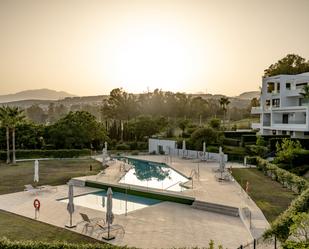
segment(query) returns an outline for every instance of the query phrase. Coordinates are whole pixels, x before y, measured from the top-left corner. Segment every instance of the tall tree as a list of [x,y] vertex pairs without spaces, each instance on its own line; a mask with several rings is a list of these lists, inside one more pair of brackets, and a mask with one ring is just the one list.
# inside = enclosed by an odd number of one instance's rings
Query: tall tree
[[20,109],[17,107],[13,107],[9,108],[9,115],[11,123],[12,135],[12,163],[15,164],[16,162],[16,158],[15,141],[15,133],[16,125],[17,125],[23,122],[25,119],[24,111]]
[[7,106],[3,106],[1,107],[0,108],[0,118],[1,124],[6,130],[6,137],[7,155],[7,159],[6,161],[8,165],[10,162],[10,144],[9,135],[11,124],[11,122],[9,114],[9,107]]
[[270,65],[269,68],[265,69],[264,72],[264,77],[275,76],[275,75],[284,74],[291,75],[298,74],[306,72],[309,72],[309,61],[304,60],[306,59],[298,55],[294,54],[289,54],[274,64]]
[[224,122],[223,122],[225,126],[226,115],[227,111],[227,108],[230,103],[229,99],[226,97],[221,97],[219,101],[221,107],[223,111],[224,116],[223,119]]
[[302,90],[302,92],[300,92],[300,95],[305,99],[309,99],[309,85],[305,85]]
[[16,125],[22,122],[25,118],[24,113],[23,115],[23,110],[21,110],[17,107],[11,107],[5,106],[0,108],[0,116],[1,122],[4,127],[6,127],[6,131],[7,151],[7,163],[10,163],[10,152],[9,135],[10,129],[12,132],[12,150],[13,154],[12,159],[12,163],[15,164],[16,162],[15,138],[15,129]]

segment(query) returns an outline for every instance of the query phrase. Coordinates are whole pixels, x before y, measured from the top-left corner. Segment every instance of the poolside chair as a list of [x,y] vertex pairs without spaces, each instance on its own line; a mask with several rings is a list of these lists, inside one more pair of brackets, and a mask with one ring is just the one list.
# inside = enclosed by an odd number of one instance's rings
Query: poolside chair
[[24,191],[34,194],[36,194],[41,191],[39,188],[36,188],[31,185],[32,184],[28,184],[23,186],[25,187]]
[[90,219],[87,214],[81,213],[80,214],[82,218],[82,221],[77,224],[78,225],[84,223],[84,227],[83,230],[86,229],[86,233],[88,229],[90,226],[93,230],[96,226],[101,225],[105,226],[103,225],[105,225],[105,220],[102,218],[92,218]]
[[[119,231],[119,230],[123,232],[124,235],[125,232],[124,227],[118,224],[114,224],[116,225],[110,225],[110,232]],[[100,234],[105,233],[109,232],[108,231],[108,227],[107,226],[103,226],[100,224],[97,225],[98,229],[95,230],[95,232]]]
[[58,191],[57,186],[46,185],[43,185],[38,187],[41,191],[49,191],[53,190]]

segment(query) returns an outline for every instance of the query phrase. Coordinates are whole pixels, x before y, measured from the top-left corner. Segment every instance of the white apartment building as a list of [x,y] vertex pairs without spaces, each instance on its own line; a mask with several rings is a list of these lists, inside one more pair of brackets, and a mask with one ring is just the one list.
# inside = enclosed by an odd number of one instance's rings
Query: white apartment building
[[251,113],[260,115],[260,122],[251,124],[253,129],[258,129],[260,135],[289,135],[293,138],[309,138],[309,114],[308,112],[309,102],[300,95],[304,86],[305,85],[309,84],[309,72],[296,75],[280,75],[263,78],[260,102],[260,106],[252,108]]

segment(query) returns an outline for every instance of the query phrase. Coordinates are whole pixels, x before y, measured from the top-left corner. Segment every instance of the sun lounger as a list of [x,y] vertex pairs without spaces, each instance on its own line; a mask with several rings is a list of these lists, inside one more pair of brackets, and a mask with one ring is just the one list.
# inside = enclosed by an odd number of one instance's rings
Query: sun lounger
[[[107,226],[103,226],[100,224],[96,225],[98,226],[98,229],[96,229],[97,234],[98,232],[103,233],[107,233],[108,231],[108,226],[106,225]],[[118,230],[122,230],[124,233],[124,229],[123,226],[116,224],[114,225],[110,225],[110,232],[116,231]]]
[[36,187],[34,187],[30,184],[24,185],[25,189],[23,190],[34,194],[44,191],[48,191],[55,190],[57,191],[57,187],[56,186],[44,185]]
[[53,190],[57,191],[57,189],[58,191],[57,186],[45,185],[41,185],[43,186],[39,186],[38,188],[43,191],[49,191]]
[[93,230],[96,226],[102,225],[100,226],[104,226],[105,224],[105,220],[102,218],[92,218],[90,219],[87,214],[81,213],[80,214],[82,218],[82,221],[78,223],[77,224],[77,225],[82,224],[84,224],[84,228],[86,229],[86,232],[90,226]]
[[24,191],[34,194],[35,194],[41,191],[39,188],[36,188],[31,185],[32,184],[28,184],[23,186],[25,187]]

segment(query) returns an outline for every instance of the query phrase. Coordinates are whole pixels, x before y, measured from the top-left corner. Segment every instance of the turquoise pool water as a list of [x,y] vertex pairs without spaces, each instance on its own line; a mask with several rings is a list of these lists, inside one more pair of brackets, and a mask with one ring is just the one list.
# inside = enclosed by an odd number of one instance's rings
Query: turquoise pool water
[[184,176],[173,169],[162,163],[158,163],[128,158],[128,162],[132,165],[132,168],[120,179],[119,183],[123,183],[127,184],[140,186],[164,190],[176,191],[179,192],[184,190],[180,185],[190,180]]
[[[113,192],[113,213],[118,215],[125,214],[127,209],[128,213],[132,211],[138,210],[161,202],[160,200],[133,195],[117,192]],[[75,197],[74,198],[74,203],[75,205],[89,208],[101,211],[106,211],[106,191],[102,191],[98,192],[92,193]],[[68,199],[64,199],[59,201],[61,202],[68,203]]]

